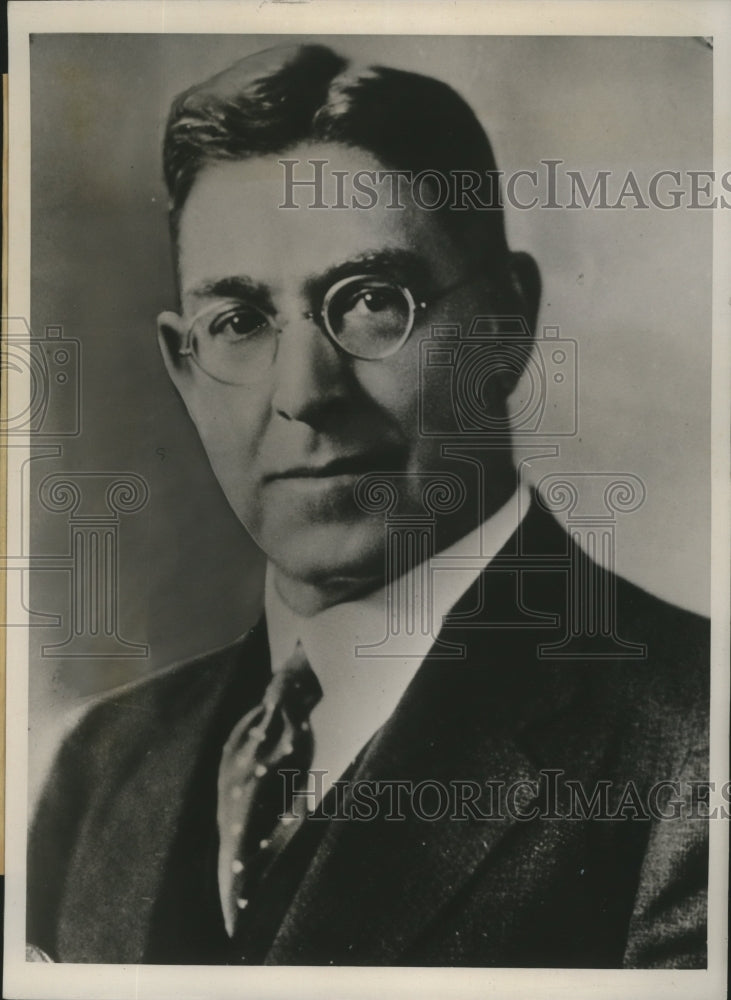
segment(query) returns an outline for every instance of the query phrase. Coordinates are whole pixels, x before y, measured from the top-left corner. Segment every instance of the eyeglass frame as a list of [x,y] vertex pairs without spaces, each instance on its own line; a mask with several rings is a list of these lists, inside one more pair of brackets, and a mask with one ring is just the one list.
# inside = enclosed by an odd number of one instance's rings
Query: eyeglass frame
[[[425,311],[444,297],[476,280],[479,275],[472,273],[442,289],[427,299],[417,301],[408,287],[381,275],[365,273],[346,276],[337,281],[325,292],[320,310],[309,310],[301,313],[302,318],[314,321],[318,327],[338,351],[347,357],[367,361],[381,361],[391,357],[400,351],[409,339],[416,324],[417,313]],[[383,354],[376,357],[370,357],[352,352],[339,342],[330,325],[328,317],[328,308],[335,295],[348,284],[361,280],[382,280],[403,294],[409,308],[409,316],[405,331],[396,343]],[[185,335],[186,345],[178,350],[178,357],[189,357],[210,378],[223,384],[236,385],[241,383],[232,382],[211,373],[201,365],[190,344],[193,327],[207,313],[217,307],[212,303],[194,315],[189,324]],[[263,310],[256,306],[254,307],[266,319],[273,333],[283,333],[282,327],[275,325]]]

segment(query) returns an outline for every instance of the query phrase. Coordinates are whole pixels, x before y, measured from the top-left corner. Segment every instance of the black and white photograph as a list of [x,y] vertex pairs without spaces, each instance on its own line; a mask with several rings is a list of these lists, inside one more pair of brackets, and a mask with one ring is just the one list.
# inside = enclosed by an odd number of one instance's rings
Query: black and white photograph
[[13,997],[399,996],[721,997],[725,994],[728,816],[728,414],[731,180],[728,79],[731,14],[722,4],[488,4],[347,4],[11,3],[9,293],[1,350],[8,395],[1,440],[7,469],[6,640],[8,737],[5,992]]

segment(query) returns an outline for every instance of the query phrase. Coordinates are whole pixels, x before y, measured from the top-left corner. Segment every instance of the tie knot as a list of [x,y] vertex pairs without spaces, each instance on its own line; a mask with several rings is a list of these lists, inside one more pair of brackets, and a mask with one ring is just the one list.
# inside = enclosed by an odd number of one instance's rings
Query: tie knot
[[280,669],[274,673],[264,697],[265,703],[271,706],[279,704],[296,723],[308,717],[312,709],[320,700],[323,692],[316,676],[310,665],[299,639],[294,651]]

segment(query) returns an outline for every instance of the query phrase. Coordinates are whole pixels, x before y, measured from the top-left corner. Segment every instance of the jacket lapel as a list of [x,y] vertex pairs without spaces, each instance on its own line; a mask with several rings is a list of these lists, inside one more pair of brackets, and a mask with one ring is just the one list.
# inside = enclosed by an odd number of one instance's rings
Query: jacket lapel
[[[469,653],[465,663],[446,662],[429,655],[388,722],[372,741],[352,776],[343,803],[342,818],[329,822],[319,847],[265,960],[272,964],[396,964],[480,867],[489,863],[496,847],[519,820],[516,812],[527,810],[539,785],[540,766],[526,736],[540,720],[560,715],[574,696],[575,683],[565,676],[558,685],[554,673],[536,660],[537,631],[523,628],[449,628],[441,633],[450,642],[464,643]],[[516,588],[513,575],[487,572],[483,577],[485,604],[493,621],[515,621]],[[519,551],[547,550],[535,530],[548,528],[549,540],[565,553],[566,537],[554,521],[527,516]],[[361,782],[381,783],[376,818],[353,819],[355,787]],[[480,814],[490,814],[487,787],[502,788],[521,781],[512,814],[485,820]],[[477,818],[459,804],[459,788],[481,788]],[[460,613],[473,608],[479,590],[475,584],[454,609]],[[394,782],[406,783],[402,810],[393,807]],[[414,810],[409,790],[421,786],[421,809]],[[539,602],[535,610],[544,614],[551,602]],[[518,543],[514,537],[503,552],[513,551]]]

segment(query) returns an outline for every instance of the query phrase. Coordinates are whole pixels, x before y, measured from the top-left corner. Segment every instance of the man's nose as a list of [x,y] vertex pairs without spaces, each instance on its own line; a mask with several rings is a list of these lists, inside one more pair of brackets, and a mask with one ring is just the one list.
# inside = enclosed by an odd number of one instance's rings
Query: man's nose
[[315,425],[327,414],[340,409],[349,395],[349,382],[353,379],[348,358],[335,347],[311,317],[302,314],[284,325],[279,335],[273,373],[274,384],[272,403],[273,410],[285,418]]

